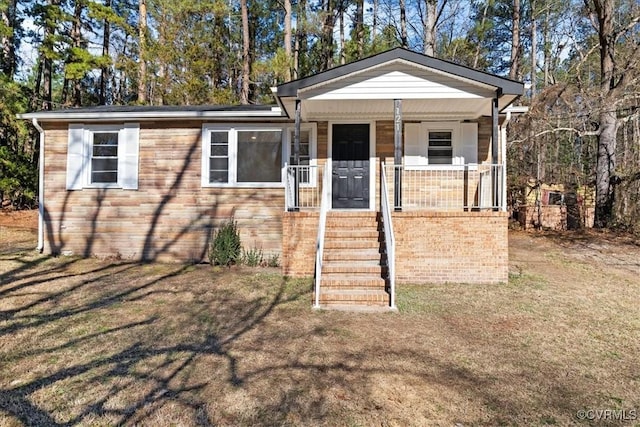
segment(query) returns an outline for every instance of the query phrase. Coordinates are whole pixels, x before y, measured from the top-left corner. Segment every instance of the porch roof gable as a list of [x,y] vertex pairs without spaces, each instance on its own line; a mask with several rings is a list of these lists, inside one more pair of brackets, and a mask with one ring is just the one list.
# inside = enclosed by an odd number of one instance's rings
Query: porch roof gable
[[[451,89],[470,93],[485,97],[488,92],[496,93],[498,97],[507,96],[511,101],[523,93],[524,87],[522,83],[450,62],[400,48],[396,48],[391,50],[319,73],[314,75],[283,84],[277,87],[276,94],[279,98],[296,97],[310,98],[315,97],[327,97],[327,94],[348,86],[352,87],[367,78],[374,79],[386,73],[375,73],[377,69],[391,73],[391,69],[412,76],[411,69],[421,68],[421,77],[426,81],[447,86]],[[446,80],[459,82],[454,88],[446,84]],[[372,76],[367,77],[367,72],[374,72]],[[378,95],[384,97],[384,93]]]

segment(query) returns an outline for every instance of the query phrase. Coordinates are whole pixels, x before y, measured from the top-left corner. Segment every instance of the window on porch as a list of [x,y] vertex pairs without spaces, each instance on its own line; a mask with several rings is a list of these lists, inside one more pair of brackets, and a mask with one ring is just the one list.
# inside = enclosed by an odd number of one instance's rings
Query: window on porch
[[441,130],[437,131],[428,131],[428,144],[427,157],[430,164],[452,164],[452,148],[453,132],[450,130]]
[[[298,165],[301,166],[298,174],[300,182],[300,184],[309,184],[311,181],[311,168],[310,168],[312,156],[311,145],[311,129],[300,129],[299,158]],[[295,155],[294,157],[295,149],[295,129],[289,129],[289,165],[295,165]]]

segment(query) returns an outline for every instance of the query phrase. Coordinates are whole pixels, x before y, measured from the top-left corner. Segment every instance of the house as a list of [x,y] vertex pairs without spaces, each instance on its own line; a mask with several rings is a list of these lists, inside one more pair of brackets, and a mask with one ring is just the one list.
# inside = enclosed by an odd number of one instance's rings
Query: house
[[593,228],[595,212],[595,191],[588,186],[573,184],[550,184],[537,182],[532,177],[525,185],[523,190],[524,196],[522,202],[514,213],[523,229],[544,229],[557,231],[570,229]]
[[212,228],[232,216],[236,219],[244,246],[280,254],[283,275],[316,277],[314,306],[395,306],[395,283],[479,283],[507,282],[508,272],[505,149],[509,105],[524,92],[521,83],[399,48],[279,86],[273,90],[277,106],[108,106],[22,114],[40,131],[41,145],[39,248],[47,253],[118,257],[140,260],[199,261],[205,259]]

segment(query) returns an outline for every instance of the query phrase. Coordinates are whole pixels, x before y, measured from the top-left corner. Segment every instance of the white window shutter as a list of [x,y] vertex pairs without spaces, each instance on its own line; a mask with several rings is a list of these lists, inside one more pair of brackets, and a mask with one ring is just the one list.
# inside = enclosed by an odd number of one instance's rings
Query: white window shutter
[[474,164],[478,162],[478,123],[461,123],[461,134],[459,143],[455,145],[454,152],[454,156],[458,157],[462,157],[462,164]]
[[418,123],[406,123],[404,126],[404,161],[406,166],[414,166],[427,164],[426,153],[427,152],[426,143],[421,137],[420,133],[421,125]]
[[68,144],[67,157],[66,180],[66,190],[79,190],[83,188],[85,157],[84,124],[70,124],[68,130]]
[[208,138],[209,133],[206,125],[202,125],[201,140],[202,149],[201,162],[201,186],[206,187],[209,183],[209,158],[210,144]]
[[138,190],[139,149],[139,123],[126,123],[121,133],[121,142],[118,155],[122,157],[119,161],[119,169],[118,173],[120,177],[119,181],[123,189]]

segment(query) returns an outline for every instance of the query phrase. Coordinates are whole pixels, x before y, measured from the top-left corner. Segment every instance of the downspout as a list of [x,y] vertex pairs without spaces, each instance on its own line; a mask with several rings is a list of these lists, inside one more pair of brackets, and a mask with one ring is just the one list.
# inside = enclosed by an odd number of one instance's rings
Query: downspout
[[500,136],[501,138],[501,156],[502,188],[502,210],[507,212],[506,200],[507,202],[507,150],[507,127],[510,121],[511,117],[511,112],[507,110],[505,119],[501,128]]
[[495,96],[491,101],[491,117],[492,121],[491,144],[491,149],[492,153],[491,160],[492,165],[491,180],[491,194],[493,210],[501,210],[498,191],[497,185],[498,173],[497,165],[499,161],[499,105],[498,101],[501,95],[500,90],[497,90]]
[[37,119],[33,117],[32,122],[33,126],[39,131],[39,170],[38,193],[38,241],[36,249],[37,251],[42,252],[44,248],[44,158],[45,160],[44,151],[44,143],[45,139],[44,130],[40,125]]
[[294,121],[295,125],[294,130],[294,157],[293,162],[295,167],[294,170],[294,205],[293,207],[295,211],[299,211],[300,182],[299,183],[300,175],[300,142],[301,120],[301,100],[296,97],[295,104],[295,114]]

